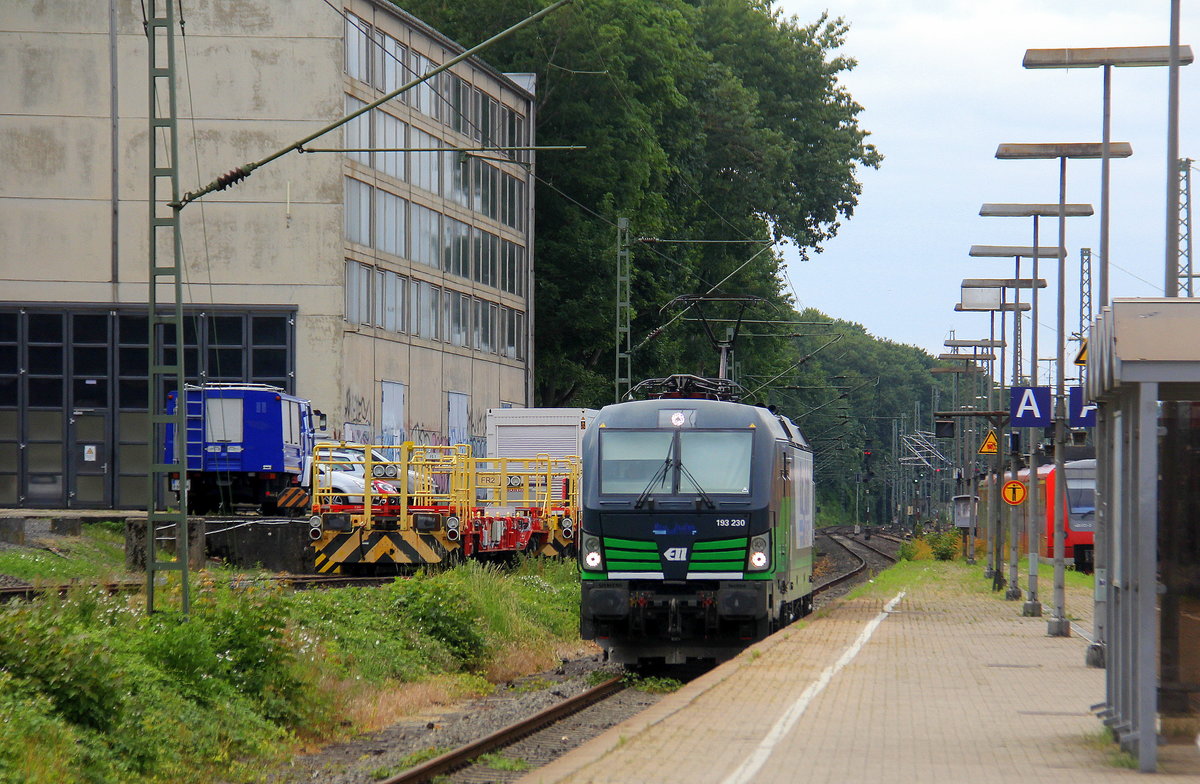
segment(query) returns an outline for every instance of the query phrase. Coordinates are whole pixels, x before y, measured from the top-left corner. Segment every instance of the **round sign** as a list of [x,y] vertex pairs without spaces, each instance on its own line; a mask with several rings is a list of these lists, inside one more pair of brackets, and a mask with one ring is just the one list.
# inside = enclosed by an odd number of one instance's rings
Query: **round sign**
[[1005,482],[1002,488],[1001,494],[1005,502],[1014,506],[1019,505],[1024,502],[1027,495],[1027,489],[1025,484],[1016,480],[1010,480]]

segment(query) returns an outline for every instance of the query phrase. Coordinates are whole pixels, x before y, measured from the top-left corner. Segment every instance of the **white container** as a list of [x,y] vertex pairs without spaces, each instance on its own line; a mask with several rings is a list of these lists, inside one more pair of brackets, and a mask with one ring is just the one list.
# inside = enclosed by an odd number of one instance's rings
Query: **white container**
[[542,453],[554,458],[581,455],[583,432],[598,412],[594,409],[578,408],[493,408],[488,410],[486,419],[487,457],[532,458]]

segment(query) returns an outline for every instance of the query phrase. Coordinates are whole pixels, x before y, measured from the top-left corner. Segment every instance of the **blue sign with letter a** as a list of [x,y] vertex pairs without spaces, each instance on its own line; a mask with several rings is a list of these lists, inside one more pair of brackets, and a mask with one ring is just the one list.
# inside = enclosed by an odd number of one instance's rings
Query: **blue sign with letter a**
[[1051,396],[1050,386],[1039,386],[1037,387],[1012,387],[1010,402],[1010,424],[1014,427],[1049,427],[1052,423]]
[[1085,400],[1083,387],[1070,387],[1069,392],[1069,426],[1075,428],[1084,428],[1095,427],[1097,404]]

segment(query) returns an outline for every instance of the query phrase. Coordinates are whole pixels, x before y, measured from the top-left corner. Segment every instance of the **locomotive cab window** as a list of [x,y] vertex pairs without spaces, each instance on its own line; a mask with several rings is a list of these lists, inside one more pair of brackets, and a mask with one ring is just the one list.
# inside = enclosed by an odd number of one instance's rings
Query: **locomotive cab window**
[[[639,494],[660,474],[665,461],[672,457],[674,433],[667,431],[635,431],[603,430],[601,434],[601,461],[600,466],[601,492],[605,494]],[[664,487],[661,481],[656,483],[658,491],[663,491]],[[667,477],[666,488],[669,492],[670,483]]]
[[656,430],[644,431],[605,429],[600,432],[600,493],[605,494],[639,494],[670,495],[706,493],[747,495],[750,491],[751,461],[753,434],[748,431],[720,431],[690,430],[677,432]]
[[749,494],[752,439],[752,433],[744,431],[709,432],[703,431],[687,431],[679,433],[682,469],[679,478],[679,492],[684,493],[700,492],[726,494]]

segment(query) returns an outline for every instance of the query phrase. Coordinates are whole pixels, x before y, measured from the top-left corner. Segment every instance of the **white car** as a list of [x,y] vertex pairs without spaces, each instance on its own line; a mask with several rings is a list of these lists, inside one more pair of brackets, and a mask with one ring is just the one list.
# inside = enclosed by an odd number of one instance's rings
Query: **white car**
[[[365,447],[346,446],[329,449],[320,447],[315,456],[319,461],[314,490],[331,490],[333,495],[321,497],[328,503],[336,505],[362,505],[365,485]],[[373,479],[373,486],[375,494],[391,494],[387,502],[398,503],[398,488],[392,483],[379,479]],[[386,463],[388,459],[377,451],[372,451],[372,461]]]

